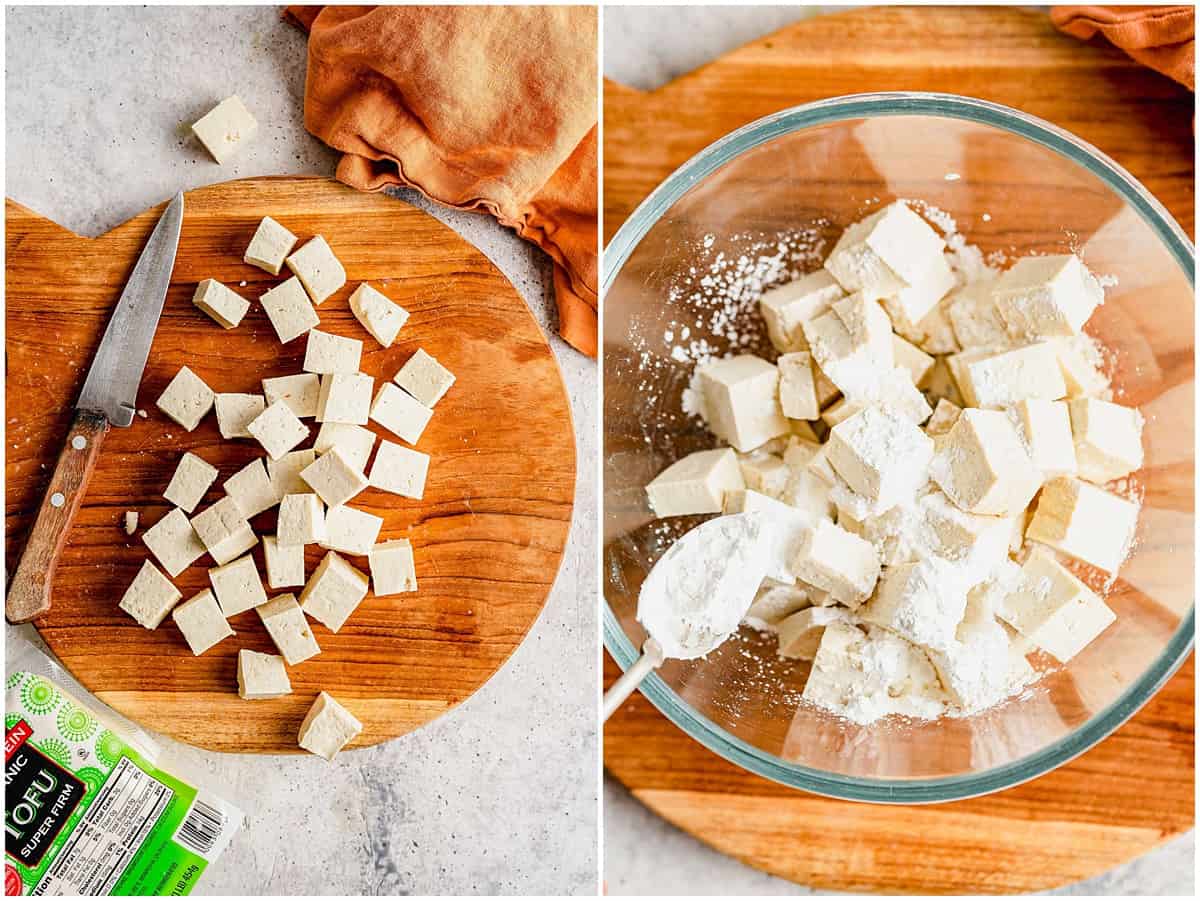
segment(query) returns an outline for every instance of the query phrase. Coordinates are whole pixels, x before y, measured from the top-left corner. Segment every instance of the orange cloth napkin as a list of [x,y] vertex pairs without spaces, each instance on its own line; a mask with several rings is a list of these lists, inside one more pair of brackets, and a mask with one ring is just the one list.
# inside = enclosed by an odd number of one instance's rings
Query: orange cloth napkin
[[1166,75],[1194,91],[1194,8],[1190,6],[1059,6],[1052,9],[1051,18],[1054,25],[1064,32],[1082,40],[1088,40],[1100,34],[1140,63]]
[[441,204],[468,210],[485,210],[548,253],[553,261],[560,334],[574,347],[594,357],[597,352],[598,260],[597,17],[596,7],[498,6],[386,7],[292,6],[286,12],[309,33],[304,123],[310,132],[344,154],[337,168],[338,179],[357,189],[376,191],[390,185],[412,186]]

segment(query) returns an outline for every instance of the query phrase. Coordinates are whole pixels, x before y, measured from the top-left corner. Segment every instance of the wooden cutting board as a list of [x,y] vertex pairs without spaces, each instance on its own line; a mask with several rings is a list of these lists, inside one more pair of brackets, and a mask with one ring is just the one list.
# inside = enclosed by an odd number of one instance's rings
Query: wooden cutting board
[[[481,253],[431,216],[385,195],[355,192],[329,179],[306,177],[241,180],[190,191],[173,278],[137,401],[148,416],[110,433],[54,580],[52,610],[34,623],[51,649],[83,684],[112,706],[148,728],[209,749],[245,752],[295,752],[298,725],[319,690],[335,695],[366,725],[356,745],[372,745],[416,729],[468,697],[498,670],[532,627],[555,578],[571,520],[575,475],[574,437],[568,401],[555,359],[541,330],[515,289]],[[380,540],[407,536],[414,545],[419,592],[365,600],[337,635],[314,623],[322,654],[290,669],[293,694],[276,700],[244,702],[236,694],[237,649],[275,651],[254,611],[230,619],[238,635],[193,658],[172,620],[148,632],[116,607],[147,554],[140,533],[171,509],[161,496],[181,454],[190,449],[221,470],[202,507],[220,496],[223,480],[263,452],[252,440],[222,441],[213,414],[189,434],[159,413],[154,402],[182,364],[194,370],[217,392],[261,392],[261,378],[301,372],[304,339],[281,346],[257,302],[237,329],[225,331],[190,303],[197,281],[214,277],[253,301],[281,280],[241,261],[259,219],[269,213],[302,239],[323,234],[347,269],[348,284],[318,308],[322,329],[365,341],[361,371],[386,380],[421,346],[458,376],[416,447],[432,456],[425,496],[419,502],[368,488],[351,505],[385,518]],[[7,560],[11,573],[69,423],[72,408],[110,312],[161,209],[148,211],[95,240],[79,237],[9,200],[7,207]],[[411,312],[394,346],[382,349],[350,314],[347,295],[366,280]],[[207,586],[207,556],[174,580],[186,599]],[[121,527],[127,509],[141,513],[139,535],[129,538]],[[251,520],[258,534],[274,532],[274,509]],[[306,563],[310,574],[324,552],[310,545]],[[263,570],[261,543],[253,554]],[[365,571],[365,557],[349,560]]]
[[[687,737],[638,693],[606,724],[604,748],[605,765],[644,805],[714,848],[759,869],[820,889],[902,893],[1017,893],[1054,888],[1104,872],[1191,827],[1194,821],[1194,667],[1190,660],[1151,702],[1115,734],[1077,760],[1028,784],[992,796],[936,806],[902,808],[837,801],[792,790],[740,770]],[[1046,118],[1100,147],[1137,176],[1192,234],[1194,184],[1191,94],[1100,43],[1084,45],[1056,33],[1043,14],[1010,8],[892,8],[862,9],[798,22],[648,94],[606,81],[604,109],[604,228],[609,240],[641,200],[679,165],[714,140],[754,119],[793,105],[844,94],[886,90],[947,91],[997,101]],[[609,684],[620,672],[607,656],[604,673]]]

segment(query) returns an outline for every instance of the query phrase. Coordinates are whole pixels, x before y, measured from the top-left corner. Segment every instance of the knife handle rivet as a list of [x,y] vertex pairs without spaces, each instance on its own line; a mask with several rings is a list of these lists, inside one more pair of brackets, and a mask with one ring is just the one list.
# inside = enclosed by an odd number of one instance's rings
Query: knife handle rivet
[[77,450],[83,450],[87,445],[87,439],[81,435],[76,435],[72,440],[72,447]]
[[65,502],[65,497],[61,492],[56,492],[51,495],[50,500],[51,505],[57,508],[62,507]]

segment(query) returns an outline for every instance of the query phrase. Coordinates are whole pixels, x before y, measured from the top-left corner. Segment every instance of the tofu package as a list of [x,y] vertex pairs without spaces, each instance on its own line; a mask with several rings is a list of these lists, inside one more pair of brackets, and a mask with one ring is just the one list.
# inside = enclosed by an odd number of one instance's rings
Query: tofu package
[[[146,734],[92,696],[60,666],[25,639],[10,634],[6,667],[6,869],[8,894],[62,896],[175,896],[191,894],[221,857],[245,818],[240,809],[206,787],[211,777],[197,779]],[[115,849],[102,866],[96,866],[94,842],[87,838],[101,830]]]

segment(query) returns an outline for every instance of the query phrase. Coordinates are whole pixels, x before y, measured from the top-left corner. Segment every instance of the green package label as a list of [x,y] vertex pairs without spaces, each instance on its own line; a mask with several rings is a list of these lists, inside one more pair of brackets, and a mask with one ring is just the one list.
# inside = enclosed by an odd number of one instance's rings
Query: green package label
[[6,894],[159,896],[189,894],[206,867],[219,856],[238,827],[241,817],[234,807],[157,767],[143,752],[103,725],[92,712],[39,674],[19,672],[8,677],[6,700]]

